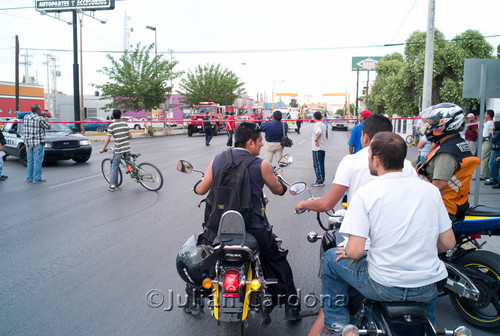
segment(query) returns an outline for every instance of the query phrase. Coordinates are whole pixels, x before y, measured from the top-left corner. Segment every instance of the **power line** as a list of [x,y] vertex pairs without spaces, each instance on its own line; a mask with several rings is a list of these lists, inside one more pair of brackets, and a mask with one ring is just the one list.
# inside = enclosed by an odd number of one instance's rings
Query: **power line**
[[24,7],[16,7],[4,8],[0,8],[0,11],[8,10],[12,10],[27,9],[32,9],[35,7],[33,6],[26,6]]
[[406,21],[408,17],[412,11],[415,5],[418,0],[415,0],[413,4],[405,17],[403,21],[396,32],[391,40],[392,41],[393,41]]
[[[368,48],[379,48],[408,45],[419,44],[425,44],[425,40],[421,42],[410,42],[394,43],[374,45],[345,46],[335,47],[298,48],[280,49],[255,49],[233,50],[174,50],[174,53],[179,54],[225,54],[248,53],[257,53],[280,52],[302,52],[317,51],[340,50]],[[500,37],[500,34],[495,35],[461,38],[457,39],[445,40],[443,41],[453,42],[463,40],[485,39],[489,38]],[[122,54],[125,52],[121,50],[83,50],[83,52],[90,53],[99,53]],[[67,49],[32,48],[21,48],[28,50],[60,52],[73,52],[73,50]],[[158,51],[158,54],[170,54],[170,51]]]

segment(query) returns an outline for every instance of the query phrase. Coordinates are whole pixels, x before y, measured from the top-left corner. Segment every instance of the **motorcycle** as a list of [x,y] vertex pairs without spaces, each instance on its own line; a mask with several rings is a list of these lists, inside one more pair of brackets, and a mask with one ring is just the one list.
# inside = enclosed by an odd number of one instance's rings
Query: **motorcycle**
[[[218,323],[221,336],[232,336],[243,335],[248,316],[254,317],[259,313],[261,326],[266,327],[271,323],[270,312],[272,305],[272,299],[268,291],[269,285],[277,284],[277,279],[266,279],[263,273],[259,256],[259,247],[255,238],[245,230],[245,223],[241,213],[230,209],[222,215],[216,239],[211,247],[216,260],[214,269],[205,275],[201,286],[211,293],[212,302],[208,306]],[[192,165],[186,161],[180,160],[177,165],[177,170],[184,173],[198,172],[204,175],[201,171],[194,169]],[[288,153],[278,161],[278,168],[288,167],[293,161],[292,156]],[[277,244],[283,254],[286,250],[281,249],[281,240],[276,237]]]
[[452,226],[457,243],[454,249],[440,255],[441,260],[445,263],[449,274],[441,295],[448,295],[451,302],[458,314],[470,323],[481,328],[500,328],[500,256],[493,252],[482,249],[486,242],[479,243],[480,236],[500,236],[500,209],[478,205],[468,209],[464,220]]
[[[351,288],[349,295],[348,309],[351,316],[351,322],[354,323],[345,327],[341,335],[419,335],[445,335],[464,336],[471,335],[471,331],[464,326],[460,326],[454,330],[436,329],[428,319],[423,304],[416,302],[386,302],[376,301],[364,298],[359,292]],[[320,235],[313,231],[309,232],[307,236],[307,241],[314,243],[321,239],[320,252],[320,256],[328,250],[337,246],[338,232],[346,212],[345,208],[336,212],[332,210],[325,213],[330,217],[326,227],[321,220],[321,213],[317,212],[316,219],[324,234]],[[308,190],[312,200],[314,197],[304,182],[301,182],[290,185],[290,191],[292,195],[301,194],[304,190]],[[300,214],[306,211],[306,209],[295,210],[295,214]]]

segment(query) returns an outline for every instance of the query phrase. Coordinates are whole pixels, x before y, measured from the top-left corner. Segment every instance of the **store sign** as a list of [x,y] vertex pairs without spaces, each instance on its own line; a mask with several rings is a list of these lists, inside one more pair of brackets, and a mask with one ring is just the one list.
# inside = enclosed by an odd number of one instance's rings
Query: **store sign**
[[355,71],[367,71],[374,70],[375,67],[382,57],[352,57],[352,70]]
[[115,0],[35,0],[35,8],[37,11],[54,12],[72,11],[76,9],[80,9],[84,11],[105,10],[113,10],[115,6]]

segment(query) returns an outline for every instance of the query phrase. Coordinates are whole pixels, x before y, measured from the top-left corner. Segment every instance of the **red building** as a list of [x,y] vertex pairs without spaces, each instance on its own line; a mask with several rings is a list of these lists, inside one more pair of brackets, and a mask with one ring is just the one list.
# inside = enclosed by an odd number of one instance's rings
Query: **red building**
[[[27,111],[31,111],[31,107],[33,104],[37,104],[41,106],[42,111],[45,110],[44,99],[44,90],[43,86],[34,84],[19,84],[19,103],[20,111],[26,112]],[[9,82],[0,82],[0,117],[8,117],[12,118],[15,117],[16,107],[15,83]]]

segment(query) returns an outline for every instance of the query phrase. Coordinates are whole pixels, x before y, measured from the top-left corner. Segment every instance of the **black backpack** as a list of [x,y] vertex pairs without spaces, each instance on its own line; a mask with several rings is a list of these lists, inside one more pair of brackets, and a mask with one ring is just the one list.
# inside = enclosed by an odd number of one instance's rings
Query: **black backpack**
[[251,201],[251,187],[248,166],[258,158],[249,154],[238,163],[234,162],[231,149],[222,153],[222,160],[220,168],[214,177],[213,183],[208,195],[205,200],[206,204],[204,216],[203,232],[202,237],[212,243],[217,235],[221,216],[228,210],[234,210],[240,212],[244,219],[247,226],[250,222],[253,212],[254,212]]

